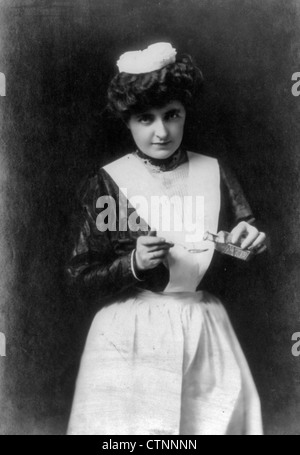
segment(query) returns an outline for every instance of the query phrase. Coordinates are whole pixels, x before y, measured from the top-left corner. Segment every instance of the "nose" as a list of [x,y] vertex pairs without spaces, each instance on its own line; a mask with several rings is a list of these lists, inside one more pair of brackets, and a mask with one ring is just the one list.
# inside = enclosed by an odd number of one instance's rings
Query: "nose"
[[155,136],[161,141],[166,140],[168,136],[168,130],[163,120],[158,120],[155,124]]

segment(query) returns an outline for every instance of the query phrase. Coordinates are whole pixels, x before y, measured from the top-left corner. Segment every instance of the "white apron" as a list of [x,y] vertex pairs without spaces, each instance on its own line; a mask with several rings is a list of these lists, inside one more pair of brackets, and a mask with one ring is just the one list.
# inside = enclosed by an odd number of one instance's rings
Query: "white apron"
[[[214,250],[210,242],[201,241],[205,230],[217,232],[220,204],[220,177],[218,162],[211,158],[188,152],[188,162],[181,166],[188,166],[188,195],[202,197],[204,210],[199,212],[196,222],[198,238],[185,229],[188,225],[183,222],[181,231],[163,230],[168,217],[177,220],[176,227],[185,219],[179,203],[173,203],[174,210],[171,214],[168,205],[161,212],[159,218],[139,203],[137,196],[143,195],[149,202],[152,196],[166,196],[166,191],[154,179],[140,160],[131,154],[106,166],[106,170],[146,223],[160,235],[175,243],[168,255],[167,266],[170,272],[170,280],[163,293],[140,290],[135,297],[114,303],[100,310],[94,318],[86,343],[80,366],[69,424],[68,434],[123,435],[262,435],[262,427],[260,403],[250,371],[223,305],[216,297],[204,291],[195,291],[211,262]],[[197,254],[190,254],[189,247],[207,250]]]

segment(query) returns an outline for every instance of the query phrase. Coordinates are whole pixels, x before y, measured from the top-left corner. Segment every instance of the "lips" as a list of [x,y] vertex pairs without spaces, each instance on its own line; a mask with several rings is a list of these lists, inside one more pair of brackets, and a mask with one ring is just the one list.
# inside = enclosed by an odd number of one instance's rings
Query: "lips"
[[163,146],[167,145],[172,141],[165,141],[167,142],[155,143],[151,143],[154,145]]

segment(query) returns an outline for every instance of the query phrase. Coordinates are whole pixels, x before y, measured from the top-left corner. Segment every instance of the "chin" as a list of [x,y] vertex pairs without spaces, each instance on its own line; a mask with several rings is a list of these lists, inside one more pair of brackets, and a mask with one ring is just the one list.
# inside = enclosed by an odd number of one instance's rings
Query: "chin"
[[167,151],[169,150],[159,150],[159,149],[154,152],[151,152],[151,156],[150,153],[148,155],[155,159],[166,159],[173,155],[173,152],[174,154],[175,150]]

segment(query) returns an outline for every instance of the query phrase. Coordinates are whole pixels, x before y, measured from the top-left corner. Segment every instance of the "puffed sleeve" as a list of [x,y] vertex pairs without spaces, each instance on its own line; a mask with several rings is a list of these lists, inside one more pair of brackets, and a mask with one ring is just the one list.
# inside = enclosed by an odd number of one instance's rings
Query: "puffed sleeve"
[[239,182],[225,160],[219,161],[221,184],[221,203],[220,220],[219,224],[220,230],[226,230],[230,231],[236,224],[242,221],[245,221],[251,224],[256,224],[256,220],[254,216],[251,208],[248,202]]
[[244,221],[256,227],[260,231],[266,232],[267,236],[265,243],[270,254],[271,250],[271,246],[270,237],[267,232],[268,228],[265,223],[265,221],[261,219],[257,219],[254,215],[240,184],[232,171],[226,161],[222,160],[219,164],[220,165],[221,187],[221,202],[220,222],[219,224],[220,230],[224,230],[231,231],[239,222]]
[[132,253],[134,248],[134,244],[128,240],[128,246],[124,245],[121,252],[116,250],[113,246],[114,240],[110,231],[101,232],[97,227],[97,217],[101,211],[97,207],[97,201],[100,196],[105,195],[112,195],[111,191],[105,178],[105,172],[100,172],[86,183],[79,192],[79,209],[73,219],[71,232],[72,240],[72,249],[70,257],[66,267],[66,272],[68,284],[73,287],[88,298],[106,297],[110,297],[129,289],[135,286],[138,282],[132,270]]

